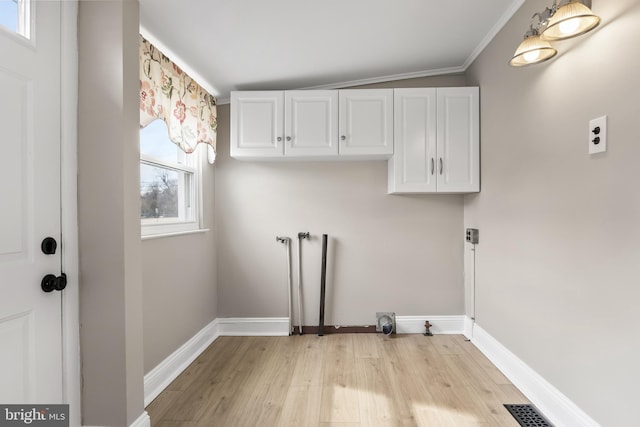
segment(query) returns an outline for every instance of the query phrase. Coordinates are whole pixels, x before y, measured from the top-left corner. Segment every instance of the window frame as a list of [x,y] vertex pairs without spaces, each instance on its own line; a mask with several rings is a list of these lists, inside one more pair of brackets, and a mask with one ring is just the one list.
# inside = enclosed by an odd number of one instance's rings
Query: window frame
[[34,23],[35,16],[34,9],[32,6],[32,0],[8,0],[16,5],[16,14],[15,29],[13,28],[0,25],[0,31],[18,38],[21,42],[26,42],[31,45],[34,45],[34,36],[31,31]]
[[[199,144],[192,153],[184,153],[186,161],[185,164],[174,163],[159,159],[140,151],[140,166],[145,165],[185,173],[191,174],[193,183],[191,193],[191,200],[190,207],[180,202],[179,211],[182,209],[191,209],[189,219],[172,222],[162,223],[144,223],[144,218],[140,217],[141,235],[143,239],[148,238],[161,237],[180,234],[187,234],[202,231],[202,219],[203,215],[202,208],[203,205],[202,200],[202,150],[199,146],[204,144]],[[142,196],[142,179],[141,175],[139,180],[140,192],[140,196]]]

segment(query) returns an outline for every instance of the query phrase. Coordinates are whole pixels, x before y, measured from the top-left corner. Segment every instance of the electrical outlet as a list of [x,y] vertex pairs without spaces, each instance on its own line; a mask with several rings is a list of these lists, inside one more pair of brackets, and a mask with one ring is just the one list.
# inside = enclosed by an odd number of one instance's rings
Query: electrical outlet
[[593,154],[605,152],[607,148],[607,116],[603,116],[589,121],[589,154]]
[[479,229],[467,228],[466,231],[466,241],[473,244],[477,244],[479,241]]

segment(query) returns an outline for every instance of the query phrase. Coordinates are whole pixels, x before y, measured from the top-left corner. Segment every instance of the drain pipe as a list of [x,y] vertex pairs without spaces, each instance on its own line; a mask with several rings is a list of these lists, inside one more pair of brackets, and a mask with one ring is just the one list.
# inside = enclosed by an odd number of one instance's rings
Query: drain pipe
[[323,336],[325,309],[326,280],[327,253],[327,245],[328,235],[323,233],[322,238],[322,248],[321,271],[321,285],[320,300],[319,317],[318,336]]
[[276,236],[276,240],[281,243],[287,246],[287,262],[288,284],[288,318],[289,336],[293,334],[292,311],[292,282],[291,259],[291,244],[290,246],[291,239],[288,237],[284,237]]
[[299,232],[298,235],[298,302],[299,324],[299,335],[303,335],[303,319],[302,296],[302,282],[301,251],[301,244],[302,240],[310,238],[310,232]]

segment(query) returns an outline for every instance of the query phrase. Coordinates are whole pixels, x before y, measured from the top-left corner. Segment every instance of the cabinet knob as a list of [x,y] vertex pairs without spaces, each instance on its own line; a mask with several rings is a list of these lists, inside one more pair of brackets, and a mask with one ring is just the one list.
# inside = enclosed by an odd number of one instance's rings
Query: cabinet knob
[[277,137],[277,141],[279,142],[282,141],[282,137]]
[[345,139],[346,141],[346,136],[344,135],[342,135],[340,139],[344,141]]
[[292,138],[289,136],[287,136],[286,139],[287,141],[291,141]]

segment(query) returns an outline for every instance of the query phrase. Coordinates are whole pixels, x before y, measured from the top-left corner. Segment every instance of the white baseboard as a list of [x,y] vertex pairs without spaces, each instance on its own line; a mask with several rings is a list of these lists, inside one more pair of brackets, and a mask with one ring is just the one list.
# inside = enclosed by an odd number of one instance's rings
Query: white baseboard
[[601,427],[598,423],[591,418],[568,398],[479,326],[474,324],[472,342],[527,398],[557,427]]
[[448,316],[396,316],[396,333],[405,334],[410,334],[425,333],[425,322],[429,321],[432,326],[430,328],[430,332],[434,334],[462,334],[464,326],[464,316],[460,315],[452,315]]
[[463,333],[466,338],[470,340],[472,339],[473,335],[473,330],[475,322],[474,320],[467,316],[465,316],[464,319],[464,326]]
[[289,318],[218,318],[218,331],[220,336],[289,336]]
[[[288,336],[288,318],[218,318],[218,331],[220,336]],[[464,316],[396,316],[396,333],[425,333],[425,321],[429,321],[432,326],[430,330],[435,334],[462,334],[464,327]]]
[[181,373],[219,336],[218,329],[218,322],[217,319],[206,326],[189,340],[144,376],[144,403],[145,407],[148,405]]
[[129,427],[150,427],[151,425],[150,418],[147,412],[145,411],[144,411],[137,420],[132,423]]

